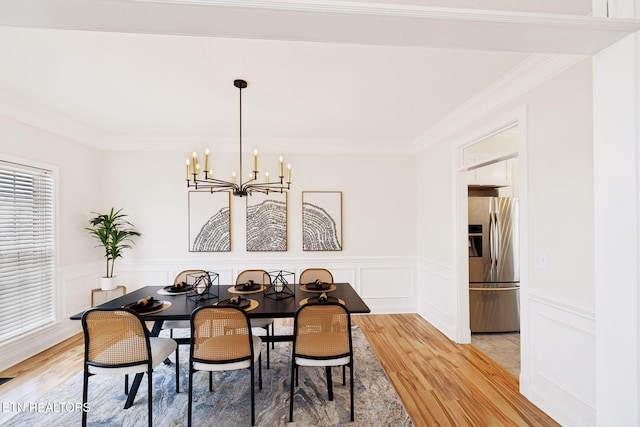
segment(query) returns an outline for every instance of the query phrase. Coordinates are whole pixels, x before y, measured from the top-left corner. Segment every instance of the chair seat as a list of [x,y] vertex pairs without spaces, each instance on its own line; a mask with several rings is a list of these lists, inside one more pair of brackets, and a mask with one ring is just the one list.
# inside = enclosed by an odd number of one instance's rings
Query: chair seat
[[162,327],[162,329],[190,329],[190,321],[188,320],[170,320],[168,321],[164,321]]
[[324,360],[312,359],[301,357],[295,357],[295,363],[300,366],[340,366],[344,365],[349,364],[350,360],[350,356],[346,356],[341,358]]
[[[224,363],[215,364],[217,363],[195,362],[195,360],[193,364],[193,368],[200,371],[221,371],[232,370],[245,369],[250,367],[250,361],[248,360],[238,362]],[[252,336],[253,344],[253,348],[258,350],[256,352],[254,349],[254,362],[258,361],[260,357],[260,350],[262,342],[260,338],[256,336]]]
[[254,318],[249,320],[252,328],[265,328],[270,325],[274,322],[274,318]]
[[[161,363],[176,350],[177,344],[175,340],[169,338],[151,337],[149,338],[152,357],[152,367],[159,365]],[[92,374],[115,374],[119,375],[140,373],[148,371],[146,362],[138,365],[123,367],[106,368],[106,367],[89,366],[89,372]]]

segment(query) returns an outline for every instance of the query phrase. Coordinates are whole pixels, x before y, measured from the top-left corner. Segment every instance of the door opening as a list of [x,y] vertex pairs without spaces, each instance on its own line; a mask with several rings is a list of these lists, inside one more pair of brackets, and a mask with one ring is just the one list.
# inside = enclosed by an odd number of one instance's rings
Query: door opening
[[520,274],[518,153],[518,126],[513,126],[466,146],[462,150],[463,164],[467,165],[466,177],[467,183],[468,278],[469,326],[471,333],[471,343],[517,377],[520,372]]

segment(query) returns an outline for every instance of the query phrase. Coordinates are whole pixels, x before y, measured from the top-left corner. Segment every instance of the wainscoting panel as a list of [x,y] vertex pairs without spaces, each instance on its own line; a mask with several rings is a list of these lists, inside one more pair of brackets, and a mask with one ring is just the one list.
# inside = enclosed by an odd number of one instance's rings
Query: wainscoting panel
[[429,260],[421,257],[418,261],[417,274],[418,272],[417,288],[418,313],[429,322],[451,339],[455,341],[457,336],[457,310],[456,299],[457,291],[452,267],[433,260]]
[[360,282],[367,285],[362,288],[361,296],[364,298],[410,298],[414,297],[413,276],[413,271],[400,267],[393,268],[377,267],[364,267],[360,269]]
[[530,345],[524,348],[530,348],[529,382],[524,377],[521,382],[523,394],[562,424],[569,426],[596,425],[595,389],[595,314],[543,296],[529,294],[530,336]]
[[[220,285],[232,284],[240,271],[247,269],[264,269],[268,271],[290,271],[296,273],[296,282],[302,270],[312,267],[324,267],[333,272],[335,282],[350,282],[374,313],[391,313],[416,312],[415,269],[415,257],[381,258],[347,258],[320,260],[298,259],[287,259],[286,264],[276,257],[272,259],[262,259],[250,265],[246,259],[235,259],[218,262],[208,261],[204,263],[186,259],[181,260],[121,261],[116,267],[118,283],[126,286],[128,293],[147,285],[170,285],[180,271],[188,269],[203,269],[220,274]],[[90,308],[91,290],[99,287],[99,279],[102,274],[103,263],[97,263],[67,267],[59,269],[57,289],[58,321],[31,334],[4,344],[0,358],[0,370],[5,369],[54,345],[81,331],[80,322],[69,320],[69,316]]]
[[203,269],[220,274],[220,285],[233,284],[238,273],[246,269],[263,269],[269,271],[287,271],[295,273],[296,283],[302,271],[307,268],[326,268],[331,271],[336,282],[349,282],[370,307],[373,313],[417,312],[417,304],[415,282],[415,257],[398,257],[396,258],[347,258],[320,260],[296,259],[287,259],[285,264],[281,259],[269,259],[263,258],[250,265],[245,258],[195,264],[191,260],[159,260],[131,263],[122,262],[119,266],[119,276],[128,290],[134,290],[150,284],[159,285],[172,283],[174,278],[180,271],[188,269]]

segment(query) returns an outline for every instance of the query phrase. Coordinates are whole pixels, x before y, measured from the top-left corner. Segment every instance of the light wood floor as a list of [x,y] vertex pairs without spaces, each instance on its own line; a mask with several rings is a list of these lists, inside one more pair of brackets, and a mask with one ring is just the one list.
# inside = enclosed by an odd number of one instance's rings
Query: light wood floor
[[[362,329],[399,395],[415,426],[560,426],[518,393],[518,379],[471,345],[458,345],[453,343],[417,314],[398,314],[394,315],[354,315],[353,319]],[[60,384],[82,370],[83,346],[83,335],[79,334],[7,370],[0,372],[0,377],[14,377],[10,382],[0,386],[0,402],[34,402]],[[0,413],[0,425],[4,414]]]

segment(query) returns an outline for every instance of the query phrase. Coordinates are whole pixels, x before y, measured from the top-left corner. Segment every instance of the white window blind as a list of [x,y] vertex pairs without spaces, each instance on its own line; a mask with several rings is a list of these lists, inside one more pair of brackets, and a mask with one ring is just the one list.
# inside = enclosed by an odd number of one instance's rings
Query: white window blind
[[55,321],[54,310],[54,179],[49,171],[42,170],[0,161],[0,343]]

